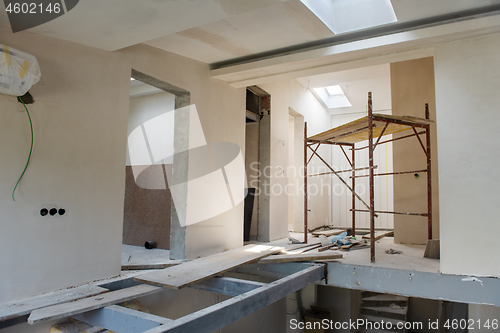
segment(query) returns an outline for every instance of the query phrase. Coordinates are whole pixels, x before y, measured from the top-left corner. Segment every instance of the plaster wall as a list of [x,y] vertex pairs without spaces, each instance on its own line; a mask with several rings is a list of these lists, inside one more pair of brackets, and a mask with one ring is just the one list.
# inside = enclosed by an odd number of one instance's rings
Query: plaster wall
[[[0,175],[0,229],[0,264],[3,268],[0,272],[0,303],[119,274],[120,270],[125,174],[130,78],[132,68],[161,80],[191,91],[191,102],[196,105],[207,142],[220,141],[232,142],[243,148],[245,119],[245,90],[232,88],[225,83],[210,78],[208,66],[143,45],[132,47],[116,52],[106,52],[68,42],[24,32],[13,34],[6,28],[0,28],[2,43],[36,56],[42,71],[41,81],[30,90],[37,102],[29,106],[32,116],[35,135],[34,151],[30,165],[16,193],[16,202],[11,199],[12,190],[25,164],[29,148],[29,122],[13,96],[0,95],[1,116],[0,129],[1,146]],[[217,252],[243,245],[243,204],[225,213],[186,229],[185,256],[192,258]],[[63,207],[68,211],[64,217],[40,217],[39,210],[43,207]],[[18,246],[21,238],[24,246]]]
[[[434,121],[431,127],[431,163],[433,207],[433,239],[439,239],[439,188],[438,165],[438,139],[436,131],[436,111],[436,105],[434,77],[434,66],[432,57],[393,63],[391,65],[391,82],[393,114],[399,116],[411,116],[425,118],[425,103],[429,104],[430,119]],[[394,211],[404,212],[427,213],[427,173],[419,173],[418,179],[413,173],[394,176]],[[427,168],[426,156],[418,140],[414,137],[393,142],[394,152],[393,159],[395,172],[400,171],[423,170]],[[418,216],[394,215],[395,242],[407,244],[427,244],[427,218]],[[410,134],[413,132],[409,130],[394,135],[395,138]],[[421,140],[425,146],[425,135],[420,135]]]
[[[330,124],[330,115],[311,92],[295,80],[288,80],[259,86],[271,95],[271,169],[270,226],[271,240],[287,237],[288,217],[288,197],[284,190],[289,182],[289,173],[297,173],[292,176],[297,180],[295,188],[298,191],[294,194],[303,199],[303,157],[290,169],[289,164],[289,107],[297,113],[295,119],[303,117],[307,124],[309,136],[316,134],[329,128]],[[325,177],[317,177],[309,182],[310,193],[309,200],[309,229],[330,223],[330,204],[329,179]],[[314,159],[309,167],[311,173],[315,170],[326,170],[321,161]],[[327,161],[330,157],[330,149],[326,147],[320,147],[321,155]],[[295,204],[293,209],[303,212],[303,205]],[[303,132],[303,127],[300,131],[294,126],[294,131]]]
[[[500,265],[493,264],[500,261],[499,245],[495,237],[500,231],[500,227],[498,223],[500,194],[498,190],[500,182],[497,172],[500,156],[496,153],[500,148],[500,133],[496,125],[500,122],[498,95],[500,88],[500,34],[493,34],[436,45],[434,60],[436,91],[439,173],[441,269],[443,273],[500,276]],[[462,246],[470,242],[474,235],[481,237],[481,246]]]
[[[25,165],[30,146],[30,129],[26,112],[22,112],[14,96],[0,95],[0,155],[0,212],[0,267],[0,303],[92,280],[109,277],[120,273],[121,247],[123,216],[123,198],[125,182],[125,155],[130,67],[113,54],[68,42],[61,41],[24,32],[14,34],[2,27],[0,33],[2,43],[36,56],[42,72],[41,81],[30,90],[36,102],[29,106],[34,128],[34,146],[30,164],[16,192],[16,202],[11,199],[12,190]],[[39,212],[42,207],[66,208],[65,216],[41,216]]]

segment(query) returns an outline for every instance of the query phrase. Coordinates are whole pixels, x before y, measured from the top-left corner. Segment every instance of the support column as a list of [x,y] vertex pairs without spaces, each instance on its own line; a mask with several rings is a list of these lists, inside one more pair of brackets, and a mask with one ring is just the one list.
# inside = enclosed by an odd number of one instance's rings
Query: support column
[[374,190],[373,155],[373,128],[372,105],[372,94],[370,91],[368,94],[368,127],[369,135],[368,139],[369,159],[369,189],[370,199],[369,203],[370,207],[370,252],[371,262],[375,262],[375,241],[374,220],[375,216],[374,207]]

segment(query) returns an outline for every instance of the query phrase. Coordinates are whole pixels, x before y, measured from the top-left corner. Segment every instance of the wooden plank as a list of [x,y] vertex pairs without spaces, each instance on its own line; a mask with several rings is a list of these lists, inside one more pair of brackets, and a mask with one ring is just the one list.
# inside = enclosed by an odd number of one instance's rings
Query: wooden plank
[[221,274],[234,268],[281,251],[284,248],[264,245],[249,245],[242,247],[198,259],[176,266],[170,267],[160,271],[145,274],[136,277],[134,280],[159,286],[171,288],[176,290],[193,284],[208,278]]
[[[384,231],[382,232],[377,232],[376,231],[374,240],[376,241],[382,238],[386,237],[390,237],[394,235],[394,231]],[[369,234],[362,236],[362,239],[370,239],[370,235]]]
[[105,328],[114,332],[127,333],[140,333],[167,323],[172,322],[172,320],[150,314],[115,305],[72,316],[76,319],[94,326]]
[[332,245],[325,246],[318,249],[318,252],[323,252],[330,249],[331,250],[336,250],[340,248],[339,246],[335,244],[330,244]]
[[182,260],[172,260],[172,261],[160,263],[138,263],[126,264],[122,264],[121,269],[122,271],[127,270],[142,270],[159,269],[163,269],[181,264],[188,261]]
[[339,259],[343,258],[343,254],[333,253],[321,253],[316,252],[312,253],[305,253],[294,255],[275,255],[264,258],[259,260],[256,264],[267,264],[272,263],[274,264],[279,263],[296,262],[307,261],[311,261],[325,259]]
[[[331,129],[308,138],[308,140],[315,141],[326,141],[332,143],[355,143],[367,140],[368,138],[368,117],[364,117]],[[373,114],[373,122],[374,126],[373,131],[373,137],[378,138],[382,133],[382,131],[388,120],[389,124],[383,134],[386,135],[394,134],[406,130],[411,129],[411,126],[421,127],[426,126],[432,122],[428,120],[421,118],[406,116],[397,116],[381,114]]]
[[341,234],[343,232],[347,232],[347,229],[331,229],[333,230],[319,231],[318,231],[311,233],[311,235],[316,236],[325,235],[323,236],[329,237],[329,236]]
[[296,254],[309,251],[311,249],[317,248],[318,244],[321,244],[319,243],[312,243],[310,244],[304,244],[288,246],[283,249],[280,253],[285,254]]
[[93,285],[85,285],[69,289],[65,289],[17,301],[6,303],[0,305],[0,321],[6,320],[17,317],[29,314],[33,311],[37,309],[58,304],[69,302],[91,296],[93,296],[108,292],[108,289]]
[[73,302],[46,307],[33,311],[28,319],[29,324],[35,324],[48,321],[72,316],[81,313],[102,308],[111,305],[117,304],[125,301],[152,294],[160,291],[164,288],[144,284],[107,293],[97,296],[81,299]]

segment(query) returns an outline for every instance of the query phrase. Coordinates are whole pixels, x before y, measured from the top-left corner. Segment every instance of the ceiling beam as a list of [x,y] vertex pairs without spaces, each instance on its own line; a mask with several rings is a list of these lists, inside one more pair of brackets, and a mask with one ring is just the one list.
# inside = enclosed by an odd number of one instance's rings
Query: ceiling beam
[[236,88],[313,75],[392,62],[416,59],[433,55],[433,44],[440,43],[500,31],[500,11],[473,19],[463,20],[458,19],[453,22],[439,25],[434,25],[419,29],[399,32],[365,39],[347,40],[339,44],[311,49],[299,50],[292,53],[263,58],[211,70],[212,77],[225,81]]

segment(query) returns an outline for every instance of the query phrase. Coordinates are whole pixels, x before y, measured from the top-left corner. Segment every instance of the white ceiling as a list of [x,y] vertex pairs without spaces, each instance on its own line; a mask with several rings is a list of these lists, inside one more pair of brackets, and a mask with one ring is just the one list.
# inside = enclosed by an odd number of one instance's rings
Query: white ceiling
[[[170,35],[147,42],[147,44],[203,62],[208,63],[218,62],[240,57],[323,39],[335,36],[328,27],[311,12],[298,0],[291,0],[272,6],[251,11]],[[500,0],[420,0],[416,1],[404,0],[391,0],[399,22],[403,22],[486,6],[500,3]]]
[[[76,7],[64,15],[42,25],[29,29],[29,31],[70,41],[110,51],[116,50],[188,29],[220,20],[249,11],[281,3],[281,0],[126,0],[80,0]],[[0,9],[0,25],[10,26],[6,11]]]
[[[140,43],[144,43],[206,63],[212,63],[323,39],[333,36],[332,32],[298,0],[129,0],[81,0],[75,8],[59,18],[29,30],[30,31],[110,51],[119,49]],[[496,4],[500,4],[500,0],[391,0],[399,22],[407,21]],[[0,25],[9,25],[5,10],[0,10]]]
[[304,5],[298,0],[292,0],[238,15],[156,39],[146,43],[164,50],[182,55],[206,63],[216,62],[309,42],[334,36],[330,29],[321,21]]

